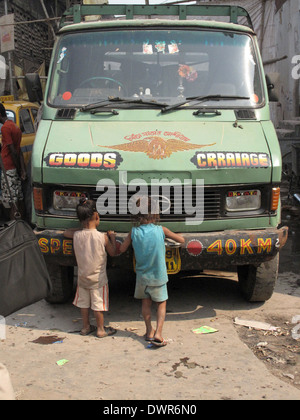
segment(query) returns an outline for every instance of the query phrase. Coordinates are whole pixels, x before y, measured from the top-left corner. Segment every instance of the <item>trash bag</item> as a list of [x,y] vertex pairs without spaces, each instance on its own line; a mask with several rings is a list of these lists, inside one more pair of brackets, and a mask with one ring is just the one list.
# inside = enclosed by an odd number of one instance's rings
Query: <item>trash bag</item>
[[39,246],[37,239],[30,226],[24,220],[16,220],[0,225],[0,315],[5,317],[18,310],[43,299],[51,292],[51,282],[44,259]]

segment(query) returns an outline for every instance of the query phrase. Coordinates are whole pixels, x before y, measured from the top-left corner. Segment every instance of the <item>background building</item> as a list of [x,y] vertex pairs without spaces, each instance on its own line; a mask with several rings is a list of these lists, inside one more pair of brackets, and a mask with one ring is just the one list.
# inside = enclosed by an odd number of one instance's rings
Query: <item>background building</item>
[[[76,3],[80,3],[81,0],[0,0],[0,17],[6,14],[14,14],[14,40],[15,48],[11,53],[11,64],[13,76],[17,77],[26,73],[40,71],[40,73],[46,75],[50,61],[52,49],[58,27],[59,20],[53,19],[62,15],[65,9]],[[15,96],[23,96],[22,79],[15,79],[14,88],[14,92]],[[11,93],[9,81],[7,76],[5,88],[1,93]],[[9,63],[9,53],[0,51],[5,58],[8,65]],[[48,22],[45,20],[49,18]]]

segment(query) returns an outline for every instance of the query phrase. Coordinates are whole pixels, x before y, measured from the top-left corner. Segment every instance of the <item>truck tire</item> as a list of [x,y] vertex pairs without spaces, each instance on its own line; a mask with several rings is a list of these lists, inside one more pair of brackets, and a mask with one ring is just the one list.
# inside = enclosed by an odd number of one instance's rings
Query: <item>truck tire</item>
[[51,294],[47,296],[46,301],[50,303],[65,303],[69,301],[72,297],[73,293],[73,280],[74,272],[73,267],[63,266],[56,264],[51,264],[48,262],[46,262],[49,274],[51,279],[52,285],[52,290]]
[[269,261],[264,262],[257,267],[253,265],[238,266],[238,277],[240,290],[243,296],[247,301],[252,302],[263,302],[271,298],[273,293],[278,276],[279,258],[279,253],[275,258]]

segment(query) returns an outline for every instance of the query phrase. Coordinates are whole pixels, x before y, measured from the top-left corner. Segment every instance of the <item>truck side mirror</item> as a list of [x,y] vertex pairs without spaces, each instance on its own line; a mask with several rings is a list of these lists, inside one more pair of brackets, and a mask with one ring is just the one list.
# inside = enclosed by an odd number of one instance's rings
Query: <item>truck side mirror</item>
[[280,74],[278,73],[270,73],[266,75],[266,80],[268,92],[269,100],[271,102],[278,102],[279,100],[279,92],[280,78]]
[[25,82],[26,88],[30,102],[39,102],[43,101],[43,95],[40,77],[37,73],[27,73],[25,76]]

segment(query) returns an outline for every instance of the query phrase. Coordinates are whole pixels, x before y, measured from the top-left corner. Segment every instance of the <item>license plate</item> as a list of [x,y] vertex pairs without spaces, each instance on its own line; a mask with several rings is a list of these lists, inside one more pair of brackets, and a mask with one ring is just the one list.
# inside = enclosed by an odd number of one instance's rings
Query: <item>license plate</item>
[[[166,258],[167,273],[170,274],[176,274],[180,272],[181,268],[181,262],[180,249],[177,247],[171,247],[173,248],[166,247],[166,255],[165,260]],[[133,254],[133,260],[134,272],[135,270],[136,262],[135,257]]]
[[180,248],[176,247],[168,248],[167,246],[166,251],[166,257],[167,273],[170,274],[176,274],[180,272],[181,268],[181,263]]

